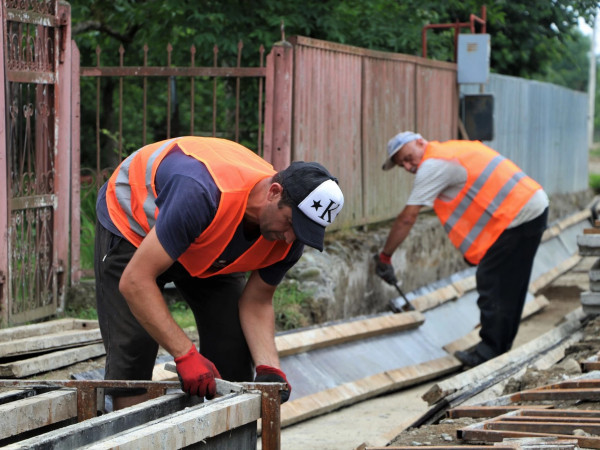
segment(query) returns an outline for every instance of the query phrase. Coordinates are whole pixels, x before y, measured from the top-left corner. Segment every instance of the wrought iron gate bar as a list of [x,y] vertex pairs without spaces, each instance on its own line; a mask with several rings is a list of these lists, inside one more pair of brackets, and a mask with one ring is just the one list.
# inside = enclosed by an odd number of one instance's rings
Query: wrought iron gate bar
[[81,67],[80,74],[84,76],[98,77],[103,76],[107,77],[128,76],[149,76],[166,77],[170,76],[199,77],[203,76],[210,77],[266,77],[266,68],[262,67],[177,67],[141,66],[133,67],[129,67]]
[[54,195],[35,195],[27,197],[11,198],[11,209],[15,210],[34,209],[45,207],[54,207],[56,203],[56,199]]
[[8,72],[6,77],[8,81],[12,82],[21,83],[44,84],[56,84],[56,77],[54,72],[35,72],[27,70],[21,71],[14,71]]
[[36,12],[18,10],[9,8],[7,11],[7,20],[10,21],[20,22],[49,27],[57,27],[61,25],[60,20],[53,15]]
[[54,15],[57,13],[58,0],[6,0],[6,5],[7,9],[16,9],[28,12],[47,14]]

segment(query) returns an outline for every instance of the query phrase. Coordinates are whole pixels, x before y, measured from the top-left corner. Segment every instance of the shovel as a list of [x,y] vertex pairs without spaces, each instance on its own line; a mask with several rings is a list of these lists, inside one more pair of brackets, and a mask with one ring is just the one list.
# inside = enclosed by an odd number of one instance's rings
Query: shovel
[[403,299],[405,303],[402,307],[401,310],[406,312],[407,311],[414,311],[416,310],[414,306],[409,301],[406,297],[403,292],[400,288],[398,284],[398,282],[393,283],[393,284],[400,295]]

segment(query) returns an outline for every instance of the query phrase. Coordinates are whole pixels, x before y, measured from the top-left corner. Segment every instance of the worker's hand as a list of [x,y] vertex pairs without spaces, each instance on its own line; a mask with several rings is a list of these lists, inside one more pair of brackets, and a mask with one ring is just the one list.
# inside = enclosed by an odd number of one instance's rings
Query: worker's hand
[[220,374],[213,363],[198,353],[197,348],[193,345],[185,355],[175,358],[176,368],[182,387],[183,391],[191,395],[195,395],[212,399],[216,394],[216,385],[215,378],[221,378]]
[[281,401],[282,404],[288,400],[292,390],[291,386],[287,380],[286,375],[279,369],[270,366],[264,365],[260,365],[256,367],[256,373],[255,382],[270,382],[287,383],[287,390],[280,391]]
[[397,277],[396,279],[394,268],[391,262],[391,256],[386,255],[382,252],[373,256],[375,263],[375,271],[378,276],[391,285],[395,285],[397,282]]

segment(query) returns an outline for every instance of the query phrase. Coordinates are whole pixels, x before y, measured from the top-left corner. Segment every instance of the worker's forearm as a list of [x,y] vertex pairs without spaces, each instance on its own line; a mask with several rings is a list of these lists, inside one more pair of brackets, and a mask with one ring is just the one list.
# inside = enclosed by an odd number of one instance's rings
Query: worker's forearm
[[152,336],[157,343],[170,353],[174,358],[185,354],[192,347],[192,342],[181,328],[177,324],[171,315],[159,289],[156,284],[152,282],[153,286],[141,287],[131,287],[124,292],[129,306],[133,314],[146,331]]
[[393,224],[383,248],[384,253],[391,256],[394,252],[404,241],[408,235],[417,218],[420,206],[406,206],[400,214],[398,215]]
[[274,335],[274,310],[272,304],[251,302],[247,299],[242,298],[239,305],[240,311],[240,319],[243,331],[255,365],[266,365],[274,367],[280,367],[277,349],[276,350]]
[[401,245],[408,235],[412,226],[402,223],[397,226],[395,226],[391,229],[385,244],[384,243],[383,252],[386,254],[391,256],[397,248]]

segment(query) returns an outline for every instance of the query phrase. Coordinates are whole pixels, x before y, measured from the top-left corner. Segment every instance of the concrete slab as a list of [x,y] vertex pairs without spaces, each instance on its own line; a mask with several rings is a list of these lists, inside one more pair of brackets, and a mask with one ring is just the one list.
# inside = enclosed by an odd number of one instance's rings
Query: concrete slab
[[588,291],[581,293],[581,297],[580,295],[582,305],[585,306],[589,307],[594,306],[600,307],[600,292],[597,292]]
[[577,242],[579,249],[579,253],[583,256],[600,256],[600,234],[582,234],[577,236]]

